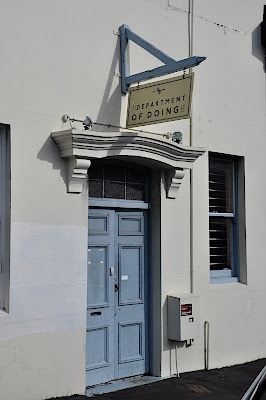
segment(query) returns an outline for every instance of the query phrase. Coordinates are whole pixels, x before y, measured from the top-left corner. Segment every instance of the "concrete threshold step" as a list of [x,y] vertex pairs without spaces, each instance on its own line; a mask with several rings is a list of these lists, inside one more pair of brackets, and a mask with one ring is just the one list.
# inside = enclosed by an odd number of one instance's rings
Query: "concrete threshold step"
[[144,375],[140,376],[136,376],[128,378],[125,378],[93,386],[86,389],[86,397],[92,397],[96,395],[104,394],[126,389],[153,383],[159,381],[173,377],[174,376],[161,377],[149,376]]

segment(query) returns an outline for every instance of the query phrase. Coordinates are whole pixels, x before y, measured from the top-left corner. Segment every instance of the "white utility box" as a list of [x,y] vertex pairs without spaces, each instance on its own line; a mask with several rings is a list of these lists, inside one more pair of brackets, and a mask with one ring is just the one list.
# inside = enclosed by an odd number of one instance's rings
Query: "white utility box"
[[192,339],[200,335],[199,310],[199,296],[196,296],[190,293],[180,293],[176,294],[168,295],[168,339],[178,341],[184,341]]

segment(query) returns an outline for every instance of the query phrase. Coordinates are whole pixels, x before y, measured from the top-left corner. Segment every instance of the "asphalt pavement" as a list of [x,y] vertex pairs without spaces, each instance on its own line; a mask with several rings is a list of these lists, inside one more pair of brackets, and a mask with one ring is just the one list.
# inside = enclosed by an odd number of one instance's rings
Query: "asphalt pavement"
[[[101,395],[97,395],[97,400],[134,400],[138,399],[145,400],[195,400],[199,399],[204,400],[240,400],[260,372],[266,364],[266,358],[243,364],[225,368],[184,373],[180,374],[180,378],[175,377],[140,386]],[[88,396],[75,395],[68,397],[61,397],[60,400],[89,400]],[[266,386],[262,392],[257,394],[256,400],[266,400]]]

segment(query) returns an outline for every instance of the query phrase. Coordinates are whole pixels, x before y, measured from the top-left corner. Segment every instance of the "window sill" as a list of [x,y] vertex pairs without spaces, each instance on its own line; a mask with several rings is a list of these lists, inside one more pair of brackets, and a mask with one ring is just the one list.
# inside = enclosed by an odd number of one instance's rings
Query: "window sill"
[[238,281],[236,282],[231,282],[233,281],[226,283],[214,284],[210,284],[210,289],[213,291],[220,291],[224,292],[229,291],[233,291],[231,290],[238,291],[247,290],[248,288],[247,284]]
[[233,283],[238,282],[238,277],[226,276],[219,276],[217,277],[210,277],[210,283],[213,284],[222,284]]

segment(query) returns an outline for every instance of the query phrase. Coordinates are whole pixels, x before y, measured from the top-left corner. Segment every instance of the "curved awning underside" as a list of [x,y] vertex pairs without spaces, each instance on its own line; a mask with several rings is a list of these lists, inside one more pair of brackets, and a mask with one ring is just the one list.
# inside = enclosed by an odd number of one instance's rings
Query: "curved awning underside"
[[144,133],[126,132],[109,132],[79,131],[75,129],[70,129],[52,133],[52,137],[59,148],[61,157],[68,159],[69,180],[68,191],[78,193],[82,192],[82,185],[85,178],[92,159],[116,158],[133,161],[147,166],[151,168],[155,167],[174,170],[192,169],[192,163],[206,151],[202,148],[188,147],[179,145],[171,140],[165,138],[161,135],[157,135]]

